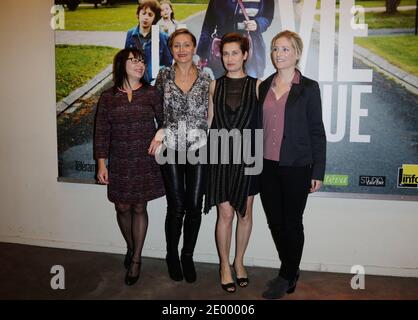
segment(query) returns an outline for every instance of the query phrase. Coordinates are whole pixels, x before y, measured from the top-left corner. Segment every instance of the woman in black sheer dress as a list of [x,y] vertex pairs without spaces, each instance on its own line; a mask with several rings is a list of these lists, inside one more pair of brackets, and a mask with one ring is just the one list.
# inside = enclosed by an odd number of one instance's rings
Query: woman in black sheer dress
[[[209,115],[212,116],[211,129],[226,130],[228,134],[239,133],[239,139],[229,143],[229,150],[225,152],[225,148],[219,148],[219,139],[217,139],[219,156],[215,164],[212,158],[208,167],[207,191],[205,202],[205,212],[209,211],[212,206],[216,205],[218,210],[218,218],[216,226],[216,239],[220,261],[220,275],[221,285],[224,290],[231,293],[236,291],[229,260],[229,256],[232,234],[232,226],[235,213],[238,217],[236,232],[236,247],[233,265],[237,283],[241,287],[246,287],[249,282],[247,273],[244,266],[244,256],[250,236],[252,227],[252,209],[254,195],[258,193],[257,176],[245,174],[247,166],[244,162],[242,153],[236,149],[236,143],[243,143],[242,134],[245,129],[256,129],[261,127],[260,114],[258,110],[257,92],[260,81],[247,75],[243,66],[248,56],[249,46],[248,39],[237,33],[228,33],[222,38],[221,49],[223,63],[227,73],[211,83],[210,94],[210,106]],[[214,140],[211,131],[210,146],[210,157],[214,154]],[[220,163],[222,157],[229,159],[227,164]]]

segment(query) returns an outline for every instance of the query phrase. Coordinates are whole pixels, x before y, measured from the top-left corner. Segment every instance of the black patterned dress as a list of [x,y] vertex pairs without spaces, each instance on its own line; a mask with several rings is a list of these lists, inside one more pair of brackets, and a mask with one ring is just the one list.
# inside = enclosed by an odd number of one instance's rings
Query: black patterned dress
[[[239,130],[242,138],[244,129],[251,129],[251,155],[254,156],[254,146],[255,142],[254,129],[262,129],[261,114],[256,93],[256,89],[257,79],[248,76],[241,79],[231,79],[224,76],[217,80],[214,95],[214,115],[211,129],[225,129],[229,132],[234,129]],[[230,139],[229,148],[229,160],[228,164],[221,164],[221,149],[219,144],[218,147],[219,160],[215,165],[211,159],[208,165],[207,187],[205,201],[205,214],[209,211],[212,206],[228,201],[235,210],[242,215],[245,215],[247,197],[259,193],[259,182],[258,175],[245,175],[245,168],[249,167],[245,162],[242,155],[238,164],[233,164],[234,152],[233,144]],[[236,88],[239,84],[238,93],[240,98],[238,106],[234,107],[228,104],[228,96],[231,92],[232,87]],[[210,148],[209,153],[213,152],[213,141],[209,141]],[[245,142],[241,139],[242,146]]]
[[163,114],[161,98],[156,88],[149,86],[143,86],[133,92],[131,102],[129,102],[127,94],[118,90],[109,89],[103,92],[99,100],[97,108],[94,148],[96,159],[109,159],[108,169],[109,173],[108,198],[111,202],[127,204],[143,203],[163,196],[165,192],[159,166],[154,157],[148,154],[149,145],[156,132],[155,119],[160,127],[163,122]]

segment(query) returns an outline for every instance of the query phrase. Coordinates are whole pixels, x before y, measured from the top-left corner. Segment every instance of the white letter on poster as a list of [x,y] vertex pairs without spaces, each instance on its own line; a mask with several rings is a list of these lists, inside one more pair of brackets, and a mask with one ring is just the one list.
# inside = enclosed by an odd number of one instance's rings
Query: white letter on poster
[[291,30],[295,31],[295,21],[294,12],[293,1],[291,0],[284,0],[280,1],[277,1],[279,5],[280,18],[281,24],[281,30]]
[[159,38],[160,40],[159,33],[159,25],[153,25],[152,27],[151,36],[152,42],[151,51],[152,71],[152,78],[156,78],[158,74],[159,70],[160,63],[159,44]]
[[353,85],[352,90],[351,118],[350,133],[350,142],[361,142],[370,143],[370,135],[360,135],[359,131],[360,123],[360,117],[368,117],[368,109],[360,109],[361,99],[361,93],[372,93],[372,86],[368,85]]
[[[301,16],[301,23],[299,33],[302,39],[304,44],[304,48],[300,62],[300,69],[302,73],[304,73],[307,57],[309,52],[309,48],[313,25],[316,5],[317,0],[304,0]],[[283,0],[279,1],[278,0],[280,12],[280,18],[282,22],[282,30],[286,30],[286,29],[295,31],[295,20],[294,15],[293,0]]]
[[332,94],[333,90],[332,85],[324,85],[323,88],[322,106],[323,108],[323,119],[324,125],[326,132],[327,142],[337,142],[341,141],[344,137],[346,129],[347,89],[347,85],[340,85],[338,89],[338,100],[337,121],[336,126],[335,133],[332,133]]
[[335,0],[321,0],[320,17],[320,36],[319,59],[319,81],[334,81],[335,40],[335,15],[336,7]]
[[339,57],[338,62],[338,81],[340,82],[344,81],[353,82],[372,82],[372,69],[367,69],[357,70],[353,69],[353,61],[354,39],[355,36],[366,37],[368,33],[367,25],[362,25],[362,28],[352,28],[353,20],[352,8],[354,5],[354,0],[346,0],[340,2],[339,28],[338,49],[338,53]]

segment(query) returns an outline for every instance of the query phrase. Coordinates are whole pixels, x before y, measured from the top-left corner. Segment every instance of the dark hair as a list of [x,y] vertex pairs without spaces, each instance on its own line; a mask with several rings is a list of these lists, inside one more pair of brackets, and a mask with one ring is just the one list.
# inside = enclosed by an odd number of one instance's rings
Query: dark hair
[[136,14],[138,17],[140,12],[143,9],[149,8],[155,15],[155,17],[152,24],[155,24],[160,20],[161,16],[161,10],[159,2],[156,0],[142,0],[137,9]]
[[170,7],[172,11],[170,17],[171,20],[174,20],[174,12],[172,4],[169,0],[161,0],[160,3],[160,8],[162,4],[168,4]]
[[[115,94],[119,88],[123,88],[124,81],[127,79],[126,66],[126,62],[128,59],[131,52],[135,58],[140,59],[144,59],[144,55],[141,51],[136,48],[126,48],[119,51],[115,56],[113,60],[113,81],[114,83],[113,90]],[[143,76],[139,81],[145,86],[149,84],[144,80]]]
[[249,52],[249,40],[244,36],[239,33],[233,32],[224,35],[221,40],[220,48],[220,52],[222,53],[224,45],[227,43],[238,43],[243,54],[245,54],[245,52]]
[[174,41],[174,39],[179,35],[185,34],[190,36],[194,45],[195,48],[197,44],[196,38],[188,29],[184,28],[179,28],[181,29],[178,29],[171,34],[168,41],[168,45],[171,51]]

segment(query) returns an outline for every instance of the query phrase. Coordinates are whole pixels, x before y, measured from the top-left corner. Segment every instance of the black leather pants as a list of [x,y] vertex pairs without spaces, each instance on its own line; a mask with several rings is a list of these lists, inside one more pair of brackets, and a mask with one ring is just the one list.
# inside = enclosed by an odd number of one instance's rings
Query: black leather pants
[[167,205],[167,214],[165,223],[165,227],[167,247],[167,255],[174,258],[178,256],[178,247],[184,218],[184,237],[183,242],[182,255],[188,255],[192,256],[196,244],[201,222],[202,203],[205,184],[205,172],[206,168],[204,164],[191,164],[187,162],[184,164],[166,164],[162,165],[162,171],[166,191]]

